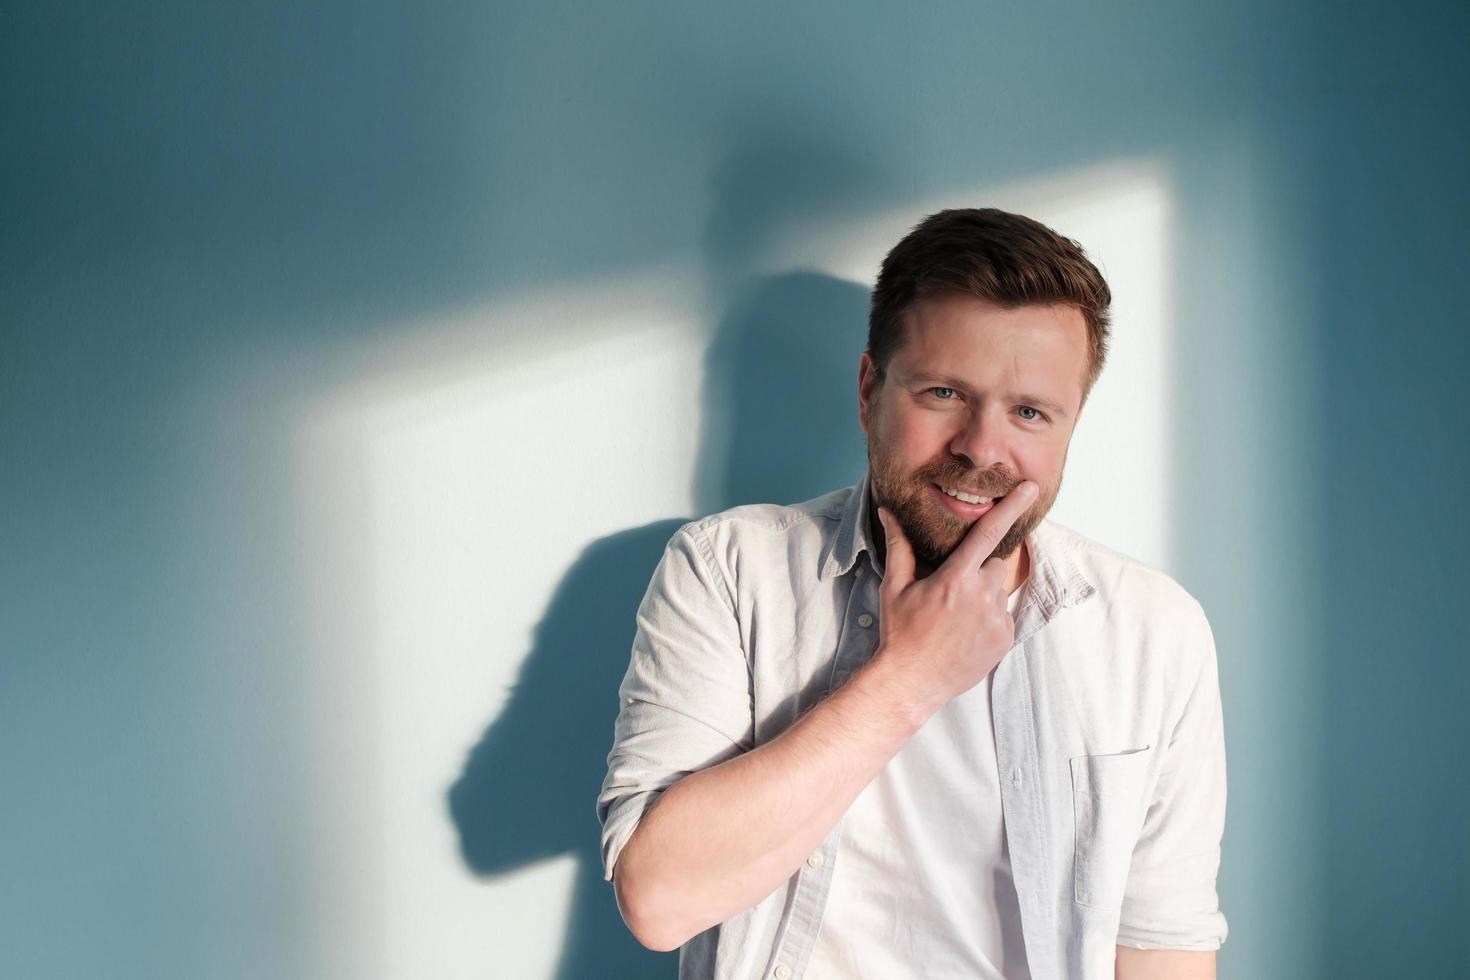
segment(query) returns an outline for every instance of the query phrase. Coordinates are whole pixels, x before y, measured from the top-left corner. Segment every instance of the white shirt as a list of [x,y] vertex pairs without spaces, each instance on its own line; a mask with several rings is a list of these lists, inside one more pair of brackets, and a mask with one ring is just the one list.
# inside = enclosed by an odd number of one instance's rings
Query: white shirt
[[[992,670],[979,684],[948,702],[921,727],[858,796],[846,814],[832,885],[806,978],[819,980],[1028,980],[1020,909],[1006,845],[991,704]],[[1007,599],[1013,616],[1026,588],[1024,581]]]
[[[1016,619],[1015,644],[990,675],[1000,808],[1032,980],[1112,980],[1117,943],[1146,948],[1217,949],[1228,935],[1215,888],[1226,809],[1226,758],[1214,640],[1200,603],[1167,574],[1045,519],[1026,539],[1032,566]],[[685,525],[672,537],[643,597],[598,805],[605,879],[647,808],[676,780],[774,739],[870,658],[877,645],[881,568],[869,537],[869,477],[860,483],[795,505],[745,505]],[[805,976],[821,929],[836,867],[843,861],[844,817],[793,875],[758,904],[688,940],[680,950],[681,980],[794,980]],[[925,784],[906,793],[916,798],[939,799],[940,787]],[[932,902],[909,912],[934,915]]]

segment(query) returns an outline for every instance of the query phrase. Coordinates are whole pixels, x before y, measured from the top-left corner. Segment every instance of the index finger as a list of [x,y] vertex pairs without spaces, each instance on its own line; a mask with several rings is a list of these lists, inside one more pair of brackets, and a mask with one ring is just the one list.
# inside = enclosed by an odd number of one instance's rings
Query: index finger
[[1024,481],[977,519],[945,564],[957,563],[968,572],[978,569],[991,555],[1004,536],[1019,518],[1039,497],[1039,486],[1032,481]]

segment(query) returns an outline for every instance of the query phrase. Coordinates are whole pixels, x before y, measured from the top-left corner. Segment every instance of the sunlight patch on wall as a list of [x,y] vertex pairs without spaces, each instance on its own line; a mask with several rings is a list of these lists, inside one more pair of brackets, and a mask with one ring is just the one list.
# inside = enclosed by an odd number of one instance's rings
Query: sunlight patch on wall
[[[554,587],[585,545],[613,531],[685,512],[698,418],[702,341],[679,297],[625,284],[455,322],[450,337],[410,336],[410,362],[402,349],[385,350],[360,383],[324,398],[303,422],[298,438],[303,540],[311,574],[311,644],[319,678],[319,909],[338,934],[323,937],[323,975],[454,977],[514,970],[543,977],[557,954],[573,872],[566,857],[482,881],[466,870],[444,798],[476,740],[502,709]],[[583,808],[589,839],[595,832],[592,785]],[[587,650],[587,656],[626,657],[626,650]],[[442,361],[424,355],[437,347],[453,351]]]

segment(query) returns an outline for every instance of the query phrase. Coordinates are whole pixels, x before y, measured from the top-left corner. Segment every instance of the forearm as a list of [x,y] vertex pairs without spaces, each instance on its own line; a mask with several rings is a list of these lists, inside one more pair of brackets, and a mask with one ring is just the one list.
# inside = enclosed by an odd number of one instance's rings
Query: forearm
[[1216,980],[1216,951],[1200,951],[1157,949],[1142,949],[1117,945],[1115,964],[1115,980]]
[[619,905],[638,938],[651,948],[673,949],[698,933],[760,902],[791,876],[848,809],[856,797],[936,709],[904,686],[898,670],[882,657],[875,657],[832,695],[810,709],[780,736],[746,753],[690,775],[671,786],[646,813],[613,870]]

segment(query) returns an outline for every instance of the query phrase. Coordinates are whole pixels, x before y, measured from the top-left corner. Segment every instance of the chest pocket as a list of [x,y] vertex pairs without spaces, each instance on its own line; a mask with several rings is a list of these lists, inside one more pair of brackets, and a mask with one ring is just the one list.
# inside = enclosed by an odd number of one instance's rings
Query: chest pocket
[[1077,903],[1091,908],[1111,911],[1121,908],[1132,854],[1143,819],[1143,792],[1151,753],[1149,746],[1118,753],[1070,757],[1075,827],[1074,874],[1074,898]]

